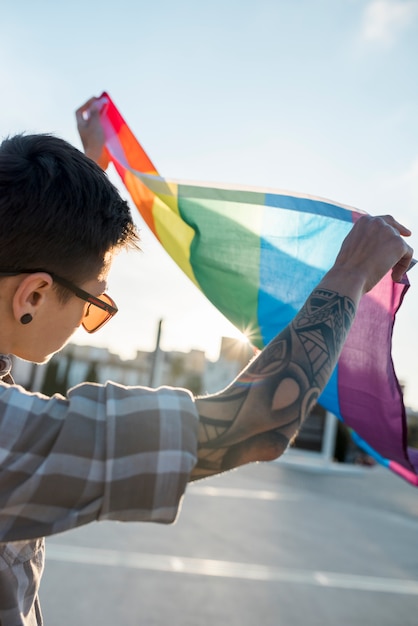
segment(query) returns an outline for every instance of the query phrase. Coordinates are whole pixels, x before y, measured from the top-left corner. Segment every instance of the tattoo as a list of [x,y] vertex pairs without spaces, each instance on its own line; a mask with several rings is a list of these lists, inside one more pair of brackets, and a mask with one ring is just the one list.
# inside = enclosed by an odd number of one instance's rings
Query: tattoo
[[339,355],[355,316],[355,306],[353,301],[349,298],[341,296],[328,290],[316,289],[311,297],[303,307],[295,320],[294,327],[296,333],[304,347],[311,365],[312,377],[316,384],[323,388],[328,380],[336,364]]
[[329,290],[316,288],[292,323],[277,336],[230,386],[219,394],[200,399],[199,459],[194,478],[198,478],[224,470],[231,466],[231,456],[234,456],[234,463],[238,465],[237,459],[241,453],[243,463],[254,460],[251,445],[257,454],[257,444],[266,446],[270,440],[279,456],[295,436],[303,420],[313,407],[333,371],[355,315],[355,305],[351,299]]

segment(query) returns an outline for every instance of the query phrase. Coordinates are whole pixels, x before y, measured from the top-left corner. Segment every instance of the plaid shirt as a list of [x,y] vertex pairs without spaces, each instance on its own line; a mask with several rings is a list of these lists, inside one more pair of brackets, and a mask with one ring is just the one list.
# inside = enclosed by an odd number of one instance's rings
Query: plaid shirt
[[191,395],[185,390],[162,388],[156,390],[140,387],[125,387],[112,383],[102,385],[82,384],[69,391],[67,399],[57,395],[50,398],[37,394],[30,394],[17,385],[10,385],[2,355],[0,357],[0,431],[0,543],[0,596],[0,626],[39,626],[42,622],[38,598],[38,589],[43,567],[44,544],[42,536],[61,532],[96,520],[149,521],[167,523],[174,521],[191,472],[196,461],[197,437],[197,414]]

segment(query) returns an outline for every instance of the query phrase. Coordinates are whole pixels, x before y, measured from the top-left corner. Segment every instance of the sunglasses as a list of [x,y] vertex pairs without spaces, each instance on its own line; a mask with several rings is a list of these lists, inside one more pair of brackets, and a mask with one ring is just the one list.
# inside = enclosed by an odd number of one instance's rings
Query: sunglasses
[[81,323],[84,329],[90,334],[95,332],[101,328],[117,313],[118,309],[112,298],[106,294],[102,294],[99,298],[93,295],[76,286],[72,282],[49,271],[41,269],[20,269],[18,270],[4,271],[0,270],[0,276],[15,276],[21,274],[32,274],[40,272],[44,272],[48,274],[52,277],[53,281],[67,289],[81,299],[88,303]]

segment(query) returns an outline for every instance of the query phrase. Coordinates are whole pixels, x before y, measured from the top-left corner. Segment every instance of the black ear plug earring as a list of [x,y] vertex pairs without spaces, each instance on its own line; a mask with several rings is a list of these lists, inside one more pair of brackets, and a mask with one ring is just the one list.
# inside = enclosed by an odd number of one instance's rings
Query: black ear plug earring
[[20,320],[21,324],[25,325],[29,324],[32,320],[33,318],[31,314],[27,313],[20,318]]

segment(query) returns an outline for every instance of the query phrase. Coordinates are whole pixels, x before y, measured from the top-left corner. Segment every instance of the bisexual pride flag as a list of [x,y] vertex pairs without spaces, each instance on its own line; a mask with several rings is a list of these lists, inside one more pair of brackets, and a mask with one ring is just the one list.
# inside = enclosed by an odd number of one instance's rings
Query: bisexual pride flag
[[[232,323],[247,335],[255,346],[262,348],[289,323],[335,260],[342,242],[361,212],[325,199],[285,192],[176,182],[161,177],[107,94],[103,92],[100,118],[105,135],[107,152],[145,222],[166,250],[191,280]],[[346,424],[356,442],[377,460],[412,483],[418,486],[418,460],[416,452],[407,448],[407,427],[402,395],[394,370],[391,355],[391,341],[395,316],[408,284],[394,284],[389,273],[373,290],[362,298],[355,321],[331,378],[320,398],[319,403]]]

